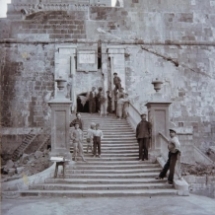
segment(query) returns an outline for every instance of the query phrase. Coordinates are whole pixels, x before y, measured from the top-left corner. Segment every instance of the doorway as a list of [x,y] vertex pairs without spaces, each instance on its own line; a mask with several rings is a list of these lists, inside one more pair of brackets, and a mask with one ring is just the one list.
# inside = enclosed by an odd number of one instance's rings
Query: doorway
[[89,102],[87,96],[88,93],[87,92],[83,92],[83,93],[77,95],[77,112],[88,113],[89,113]]

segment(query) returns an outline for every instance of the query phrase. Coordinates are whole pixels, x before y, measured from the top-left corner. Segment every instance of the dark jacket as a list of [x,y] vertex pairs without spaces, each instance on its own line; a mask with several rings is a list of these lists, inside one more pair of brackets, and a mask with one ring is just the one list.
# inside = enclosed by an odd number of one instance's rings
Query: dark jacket
[[93,96],[93,92],[91,91],[90,90],[89,99],[91,101],[96,98],[97,95],[95,91],[94,93],[94,98]]
[[79,119],[75,118],[77,119],[75,119],[70,123],[70,127],[76,126],[75,125],[77,121],[79,123],[79,127],[83,132],[84,123],[83,125],[83,120]]
[[120,84],[121,83],[121,79],[118,77],[114,77],[113,79],[114,85]]
[[147,121],[142,121],[137,125],[136,132],[136,137],[137,139],[144,138],[149,138],[151,135],[151,123]]

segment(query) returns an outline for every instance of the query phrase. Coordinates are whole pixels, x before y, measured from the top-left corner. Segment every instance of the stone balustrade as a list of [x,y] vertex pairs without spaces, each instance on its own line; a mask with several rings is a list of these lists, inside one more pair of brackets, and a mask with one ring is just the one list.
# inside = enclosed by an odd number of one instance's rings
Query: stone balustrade
[[127,119],[132,128],[135,130],[137,125],[141,120],[140,113],[133,105],[134,104],[129,103],[128,111],[128,115]]

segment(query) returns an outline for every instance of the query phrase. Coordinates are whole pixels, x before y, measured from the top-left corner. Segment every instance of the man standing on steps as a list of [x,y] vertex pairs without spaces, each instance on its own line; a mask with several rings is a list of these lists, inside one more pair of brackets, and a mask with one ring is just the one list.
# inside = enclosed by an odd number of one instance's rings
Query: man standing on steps
[[[141,117],[142,120],[141,121],[137,126],[136,129],[136,138],[139,144],[139,161],[144,161],[144,159],[148,160],[148,146],[149,138],[151,138],[151,123],[146,120],[146,114],[142,114]],[[143,155],[143,151],[144,149],[144,153]]]
[[96,155],[96,150],[98,147],[98,156],[100,159],[101,155],[101,141],[103,138],[103,134],[102,130],[99,129],[99,125],[100,126],[97,122],[96,127],[96,128],[93,132],[93,157],[97,156]]
[[79,124],[79,128],[83,131],[84,124],[82,118],[81,120],[81,115],[78,111],[76,114],[76,119],[75,119],[70,123],[70,127],[75,127],[75,124],[78,123]]
[[[168,148],[169,150],[168,159],[163,169],[159,175],[156,179],[162,179],[167,176],[166,175],[167,171],[170,170],[169,172],[168,181],[169,184],[173,184],[174,174],[175,170],[175,166],[177,162],[178,159],[180,163],[180,158],[181,154],[180,149],[180,145],[181,145],[178,139],[175,129],[169,129],[170,133],[170,137],[171,137],[169,141]],[[180,172],[179,173],[180,175]]]

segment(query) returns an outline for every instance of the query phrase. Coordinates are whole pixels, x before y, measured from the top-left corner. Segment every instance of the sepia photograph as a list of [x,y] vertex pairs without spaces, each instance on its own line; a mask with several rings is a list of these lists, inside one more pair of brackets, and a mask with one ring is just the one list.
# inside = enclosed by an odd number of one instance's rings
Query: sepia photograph
[[5,215],[165,215],[215,215],[215,0],[0,0],[0,113],[1,191],[0,214]]

